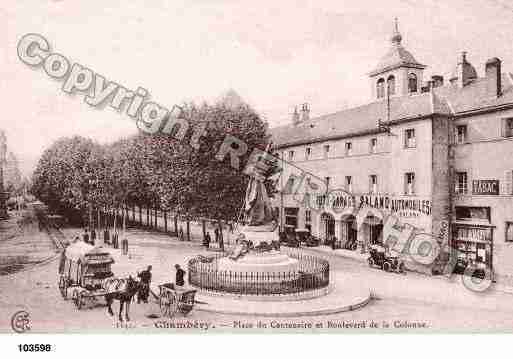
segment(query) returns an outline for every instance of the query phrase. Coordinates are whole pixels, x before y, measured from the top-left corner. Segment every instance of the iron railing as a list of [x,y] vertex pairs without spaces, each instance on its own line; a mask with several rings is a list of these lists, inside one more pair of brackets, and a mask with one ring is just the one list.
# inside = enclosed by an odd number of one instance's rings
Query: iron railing
[[297,253],[286,253],[291,257],[297,259],[299,263],[298,270],[287,272],[242,272],[217,270],[217,261],[226,254],[216,254],[204,257],[195,257],[188,261],[188,280],[190,285],[208,291],[240,295],[278,295],[297,294],[327,287],[329,283],[329,261],[313,256],[305,255]]

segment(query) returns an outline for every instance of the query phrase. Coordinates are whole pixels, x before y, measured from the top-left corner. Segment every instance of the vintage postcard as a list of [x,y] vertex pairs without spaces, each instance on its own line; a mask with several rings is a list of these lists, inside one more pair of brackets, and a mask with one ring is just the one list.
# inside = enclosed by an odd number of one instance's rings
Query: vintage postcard
[[[13,335],[36,333],[123,334],[230,333],[512,333],[513,328],[513,4],[506,0],[404,1],[285,1],[175,0],[134,1],[4,0],[0,6],[0,87],[2,102],[0,125],[0,334]],[[52,344],[19,344],[19,352],[52,351]]]

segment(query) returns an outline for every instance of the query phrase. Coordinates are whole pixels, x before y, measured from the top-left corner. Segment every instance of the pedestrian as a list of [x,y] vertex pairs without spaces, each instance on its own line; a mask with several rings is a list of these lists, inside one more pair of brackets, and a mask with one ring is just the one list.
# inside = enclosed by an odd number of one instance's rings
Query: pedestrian
[[335,250],[336,249],[336,245],[337,239],[335,236],[332,236],[331,242],[332,248],[332,250]]
[[175,264],[176,275],[175,276],[175,286],[178,286],[183,287],[185,283],[184,280],[184,279],[186,272],[181,268],[179,264]]
[[182,241],[184,240],[184,233],[183,228],[184,227],[180,226],[179,233],[179,240]]
[[219,247],[221,251],[224,251],[224,242],[222,234],[222,232],[219,237]]
[[85,243],[89,243],[89,235],[88,230],[89,229],[85,228],[84,227],[83,240]]
[[218,243],[219,241],[219,229],[216,227],[214,230],[215,238],[215,242]]
[[94,245],[96,238],[96,232],[94,228],[93,228],[90,233],[91,233],[90,235],[91,243]]
[[208,250],[210,245],[211,239],[211,237],[209,232],[206,232],[205,239],[205,245]]
[[138,292],[137,301],[138,305],[142,300],[144,303],[148,303],[148,299],[150,290],[150,286],[152,277],[152,272],[151,274],[152,267],[153,266],[149,265],[146,270],[144,270],[137,275],[140,279],[140,291]]

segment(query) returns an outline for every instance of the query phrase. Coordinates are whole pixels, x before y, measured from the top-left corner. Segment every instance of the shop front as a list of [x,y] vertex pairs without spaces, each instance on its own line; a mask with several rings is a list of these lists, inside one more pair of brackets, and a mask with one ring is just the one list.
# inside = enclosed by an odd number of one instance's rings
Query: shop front
[[452,237],[452,245],[457,257],[456,265],[453,273],[462,274],[467,270],[472,270],[474,276],[484,278],[487,273],[492,273],[493,269],[493,235],[494,227],[490,222],[490,207],[456,207],[456,220],[453,224]]
[[331,244],[331,241],[335,235],[335,219],[332,214],[327,213],[323,213],[321,216],[321,221],[320,236],[323,244]]

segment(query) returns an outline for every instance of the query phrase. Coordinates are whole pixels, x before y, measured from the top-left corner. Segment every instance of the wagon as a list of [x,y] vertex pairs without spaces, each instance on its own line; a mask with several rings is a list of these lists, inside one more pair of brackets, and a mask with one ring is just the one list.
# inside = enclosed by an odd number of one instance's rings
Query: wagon
[[106,294],[105,285],[106,281],[115,281],[111,270],[111,266],[114,261],[111,255],[102,248],[98,248],[79,240],[69,245],[62,254],[59,269],[59,281],[58,285],[61,294],[64,299],[68,299],[70,291],[72,294],[72,298],[77,308],[81,310],[87,301],[94,301]]
[[175,288],[174,283],[166,283],[158,286],[159,288],[159,294],[158,298],[161,311],[163,316],[171,318],[178,312],[179,312],[185,316],[190,313],[194,306],[196,290],[192,290],[179,288]]

